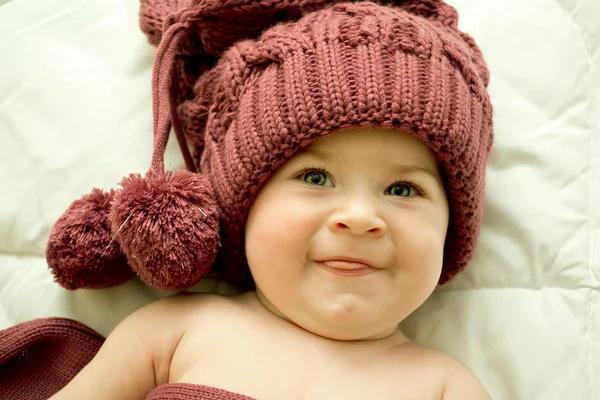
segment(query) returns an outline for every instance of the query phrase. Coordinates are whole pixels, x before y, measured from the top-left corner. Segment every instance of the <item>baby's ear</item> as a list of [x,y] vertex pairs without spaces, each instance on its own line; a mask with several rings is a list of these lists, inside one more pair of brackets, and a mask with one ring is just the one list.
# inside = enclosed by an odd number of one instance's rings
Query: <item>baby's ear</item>
[[136,275],[129,266],[120,246],[111,233],[110,209],[115,193],[114,189],[107,192],[94,188],[91,193],[73,202],[65,212],[54,225],[50,235],[46,250],[47,263],[57,282],[66,289],[73,290],[81,288],[101,288],[119,285]]

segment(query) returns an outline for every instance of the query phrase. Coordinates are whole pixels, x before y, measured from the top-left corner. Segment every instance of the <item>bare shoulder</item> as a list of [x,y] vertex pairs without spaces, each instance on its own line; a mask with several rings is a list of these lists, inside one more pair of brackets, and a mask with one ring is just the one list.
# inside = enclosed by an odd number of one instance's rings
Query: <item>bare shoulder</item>
[[432,358],[437,365],[442,368],[444,377],[444,388],[442,396],[442,400],[491,400],[490,395],[476,376],[465,366],[448,355],[444,353],[434,350],[429,350]]
[[153,303],[138,311],[143,315],[139,316],[153,324],[168,324],[168,330],[171,334],[182,335],[193,329],[199,324],[205,327],[207,322],[219,315],[223,315],[223,311],[234,306],[235,302],[230,300],[225,296],[207,293],[183,293],[177,295],[171,296]]
[[[145,327],[154,326],[153,332],[162,331],[159,335],[153,335],[159,337],[166,337],[179,334],[183,334],[195,320],[197,314],[206,308],[205,304],[210,304],[214,295],[195,293],[183,293],[160,299],[141,308],[126,318],[125,323],[126,321],[133,331],[139,324]],[[158,325],[166,327],[164,330],[159,328]]]
[[229,297],[210,293],[181,293],[153,302],[137,312],[142,314],[142,318],[153,320],[171,320],[176,326],[181,327],[186,331],[192,327],[199,319],[210,318],[210,314],[219,314],[225,309],[235,307],[236,302],[232,300],[234,296]]
[[417,374],[414,378],[415,383],[427,379],[428,386],[436,388],[434,397],[443,400],[491,400],[490,396],[478,379],[470,370],[450,356],[440,351],[428,348],[410,341],[397,347],[398,355],[397,361],[400,368],[407,368]]
[[197,305],[202,302],[199,296],[178,295],[154,302],[139,309],[127,317],[110,333],[94,358],[62,389],[51,398],[54,399],[92,399],[115,398],[130,399],[141,398],[157,385],[168,381],[170,361],[179,341],[193,322]]
[[[198,371],[205,362],[215,357],[222,360],[225,356],[224,349],[232,349],[236,343],[244,342],[243,338],[247,338],[252,326],[256,326],[252,322],[252,308],[248,306],[244,300],[245,296],[241,295],[235,296],[226,296],[210,294],[196,294],[191,299],[191,308],[185,330],[178,341],[169,360],[168,382],[195,382],[194,372]],[[244,335],[239,334],[244,331]]]
[[220,296],[202,293],[182,293],[165,298],[152,303],[142,308],[131,315],[118,328],[128,327],[131,336],[135,336],[139,342],[149,349],[154,367],[156,384],[166,383],[169,381],[171,361],[181,341],[189,331],[193,329],[199,321],[205,320],[202,315],[207,314],[221,303]]

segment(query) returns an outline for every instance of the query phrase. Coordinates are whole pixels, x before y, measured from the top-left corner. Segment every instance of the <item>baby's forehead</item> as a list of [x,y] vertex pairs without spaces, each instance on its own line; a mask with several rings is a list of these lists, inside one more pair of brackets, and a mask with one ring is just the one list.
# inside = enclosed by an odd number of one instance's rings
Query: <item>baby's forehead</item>
[[403,161],[425,167],[437,167],[437,162],[433,153],[426,144],[406,131],[388,128],[372,127],[357,127],[334,131],[316,140],[295,154],[294,157],[311,156],[322,160],[331,162],[335,161],[348,162],[360,159],[369,159],[375,162],[379,161],[393,163]]
[[414,136],[414,135],[407,131],[398,129],[378,127],[349,127],[332,131],[315,140],[305,148],[312,149],[322,147],[339,147],[350,144],[370,144],[386,146],[393,145],[397,146],[410,145],[425,145]]

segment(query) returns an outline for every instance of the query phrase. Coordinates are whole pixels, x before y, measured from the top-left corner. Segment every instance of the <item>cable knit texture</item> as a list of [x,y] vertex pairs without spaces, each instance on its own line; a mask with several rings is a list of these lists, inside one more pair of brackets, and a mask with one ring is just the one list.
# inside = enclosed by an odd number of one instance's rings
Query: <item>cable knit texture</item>
[[[242,21],[240,28],[227,24],[228,36],[207,24],[232,21],[258,13],[257,21],[270,21],[278,10],[281,19],[292,19],[303,6],[324,8],[295,21],[278,24],[253,39],[236,42],[221,55],[216,66],[198,79],[192,90],[194,97],[183,101],[178,109],[186,137],[194,144],[195,160],[212,183],[220,207],[222,248],[218,256],[216,269],[236,278],[248,271],[243,255],[243,228],[250,206],[270,174],[299,150],[336,129],[354,126],[390,127],[405,130],[427,144],[441,164],[450,201],[451,217],[440,284],[446,282],[463,269],[472,256],[481,224],[485,166],[492,143],[492,109],[486,89],[489,77],[483,58],[471,38],[457,30],[457,12],[441,1],[385,2],[400,5],[395,8],[369,2],[330,4],[324,1],[284,2],[278,8],[270,2],[231,2],[205,2],[214,6],[204,27],[198,30],[204,47],[198,51],[216,56],[233,42],[232,36],[244,37],[252,33]],[[263,27],[257,24],[255,34]]]
[[[120,247],[109,254],[124,254],[135,273],[152,286],[170,289],[189,287],[209,270],[245,287],[253,285],[244,255],[243,232],[249,210],[260,189],[275,170],[301,149],[335,130],[352,127],[384,127],[406,131],[427,145],[439,162],[450,205],[450,218],[440,284],[448,281],[466,266],[474,251],[482,221],[485,167],[493,141],[492,107],[487,90],[490,75],[480,51],[471,36],[459,31],[457,10],[440,0],[353,1],[299,0],[141,0],[140,24],[150,43],[158,46],[153,75],[154,154],[146,185],[160,191],[150,179],[164,175],[163,154],[172,123],[189,171],[202,173],[208,184],[196,195],[182,193],[177,201],[166,195],[154,196],[164,202],[157,208],[146,195],[144,209],[112,205],[113,241],[106,245],[107,236],[99,229],[97,244]],[[97,271],[110,271],[109,266],[82,262],[86,254],[105,254],[99,250],[90,251],[87,238],[75,239],[69,236],[82,231],[78,226],[92,227],[97,219],[83,214],[63,217],[49,240],[49,249],[60,244],[60,251],[49,251],[48,259],[59,282],[70,287],[93,287],[82,278],[93,275],[95,287],[108,286],[115,280],[98,281]],[[182,260],[215,260],[211,265],[184,265],[193,279],[180,279]],[[160,248],[165,232],[178,231],[167,249]],[[115,199],[127,198],[130,204],[140,203],[137,193],[116,194]],[[177,227],[189,226],[184,216],[193,215],[200,220],[189,232]],[[132,253],[130,244],[142,241],[150,248]],[[167,209],[164,215],[145,216],[145,209]],[[201,248],[184,248],[186,243],[211,243]],[[202,219],[197,209],[216,210]],[[205,203],[186,203],[187,199],[206,198]],[[154,253],[164,255],[159,263],[150,256]],[[191,236],[205,234],[200,240]],[[75,276],[76,268],[85,270]]]
[[164,384],[159,386],[150,392],[146,398],[146,400],[190,400],[194,399],[199,400],[256,400],[253,398],[245,395],[203,385],[180,383],[173,384]]
[[19,324],[4,330],[0,331],[0,399],[29,400],[45,400],[65,386],[93,357],[102,345],[104,338],[99,334],[81,323],[69,319],[59,318],[43,318]]

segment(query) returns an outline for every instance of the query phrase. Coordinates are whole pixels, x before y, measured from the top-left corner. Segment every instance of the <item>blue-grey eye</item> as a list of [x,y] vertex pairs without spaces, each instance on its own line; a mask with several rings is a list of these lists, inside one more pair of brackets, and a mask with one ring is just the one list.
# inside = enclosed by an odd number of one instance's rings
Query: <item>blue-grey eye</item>
[[304,181],[310,184],[317,185],[324,185],[327,181],[327,174],[321,171],[313,170],[305,173],[303,177]]
[[408,197],[412,196],[416,194],[416,192],[414,188],[407,184],[401,183],[396,183],[388,188],[386,191],[387,194],[395,196],[404,197]]

